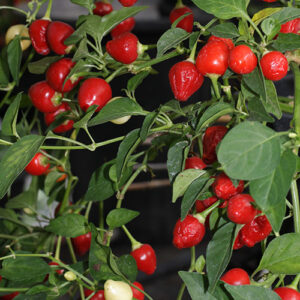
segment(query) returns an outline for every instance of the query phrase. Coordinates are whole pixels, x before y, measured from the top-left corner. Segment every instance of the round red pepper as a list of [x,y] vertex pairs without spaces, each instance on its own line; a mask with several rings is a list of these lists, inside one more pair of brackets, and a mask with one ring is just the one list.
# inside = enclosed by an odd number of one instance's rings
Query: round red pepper
[[223,41],[227,46],[229,50],[232,50],[234,48],[234,44],[232,40],[233,39],[228,38],[218,37],[213,35],[209,37],[208,42],[217,41]]
[[[55,112],[49,113],[45,113],[44,117],[46,125],[49,126],[53,123],[60,114],[65,112],[67,111],[71,111],[71,109],[68,104],[64,102],[64,103],[61,104]],[[72,120],[66,120],[60,125],[59,125],[53,129],[53,132],[58,133],[62,133],[71,130],[73,127],[74,121]]]
[[268,79],[273,81],[277,81],[283,79],[281,78],[285,77],[288,71],[288,62],[286,58],[281,52],[277,51],[272,51],[264,55],[260,61],[261,68],[264,76]]
[[100,109],[104,107],[107,102],[112,98],[112,91],[110,85],[104,80],[100,78],[89,78],[84,81],[79,90],[78,95],[79,104],[82,110],[85,111],[91,106],[94,105],[98,105],[98,107],[96,111],[100,111]]
[[121,6],[128,7],[133,6],[137,1],[138,0],[117,0],[123,5]]
[[249,285],[250,283],[250,279],[248,273],[244,270],[240,268],[233,268],[225,273],[220,279],[220,280],[225,282],[228,284],[237,286],[238,285]]
[[235,187],[230,178],[224,173],[220,173],[216,178],[212,186],[213,191],[217,197],[223,199],[223,200],[227,200],[233,196],[242,192],[244,188],[244,182],[241,180],[238,185],[239,186]]
[[112,38],[116,38],[116,37],[121,35],[124,33],[129,32],[134,28],[135,24],[135,20],[133,17],[129,17],[123,21],[114,28],[112,29],[110,33],[112,37]]
[[281,25],[280,33],[290,33],[299,34],[300,28],[300,18],[296,18],[296,19],[291,20]]
[[228,67],[229,50],[227,44],[222,41],[213,41],[207,43],[199,52],[197,56],[196,62],[196,66],[199,72],[204,76],[214,75],[221,76],[224,74]]
[[[135,288],[131,286],[130,286],[133,293],[133,298],[137,299],[138,300],[144,300],[145,296],[144,294]],[[137,286],[137,287],[143,291],[144,291],[144,289],[141,283],[140,283],[136,281],[132,283],[134,284],[133,285]]]
[[262,0],[262,1],[270,3],[278,1],[276,0]]
[[100,16],[104,16],[111,13],[113,10],[113,8],[111,4],[106,2],[100,1],[98,1],[94,3],[96,7],[93,9],[93,13]]
[[64,55],[68,53],[72,47],[73,46],[65,46],[64,42],[72,33],[73,35],[74,29],[68,24],[63,22],[57,21],[55,21],[50,23],[47,29],[47,40],[50,47],[52,51],[59,55]]
[[280,296],[281,300],[300,300],[300,293],[296,290],[292,288],[286,287],[280,287],[275,289],[274,290],[275,294],[276,293]]
[[129,32],[127,32],[123,34],[116,37],[112,40],[107,42],[106,47],[107,52],[112,56],[115,60],[124,64],[129,64],[133,62],[137,59],[138,55],[138,38],[133,34]]
[[173,65],[169,72],[169,81],[175,98],[180,101],[187,101],[193,93],[194,94],[202,85],[204,80],[203,76],[199,73],[197,69],[193,63],[189,61],[183,61],[177,63]]
[[0,296],[0,300],[11,300],[15,298],[15,297],[19,295],[19,292],[15,292],[5,295]]
[[51,64],[47,70],[46,75],[46,79],[48,83],[52,88],[58,92],[63,93],[69,92],[70,91],[78,84],[79,80],[77,77],[73,77],[73,76],[64,83],[64,82],[71,70],[75,65],[75,62],[68,58],[63,58]]
[[131,253],[130,253],[136,261],[138,270],[139,270],[149,275],[153,274],[156,268],[156,255],[154,249],[148,244],[143,244],[141,245],[140,245],[136,248],[134,247]]
[[188,157],[185,162],[185,169],[199,169],[201,170],[206,168],[207,167],[205,163],[204,163],[202,159],[196,156],[191,156],[193,157]]
[[58,109],[59,105],[61,104],[62,94],[57,92],[53,89],[50,86],[46,81],[42,81],[36,83],[31,86],[28,92],[28,94],[31,100],[33,105],[40,111],[46,113],[53,112]]
[[48,44],[46,35],[47,29],[50,23],[50,20],[42,19],[38,19],[31,23],[29,27],[29,33],[32,44],[36,52],[41,55],[48,55],[50,52],[50,48]]
[[203,139],[203,154],[202,158],[205,163],[210,164],[211,164],[217,160],[216,149],[216,148],[218,144],[223,138],[227,132],[229,130],[224,126],[212,126],[207,128],[204,134]]
[[190,33],[192,32],[193,28],[194,17],[193,14],[192,10],[188,7],[186,6],[183,6],[179,7],[175,7],[171,12],[169,16],[170,22],[173,24],[177,19],[185,14],[190,13],[180,21],[179,22],[176,26],[178,28],[184,29],[186,31]]
[[89,251],[91,243],[91,232],[89,232],[87,233],[74,238],[72,238],[72,243],[74,247],[75,251],[79,256],[83,256],[85,254]]
[[25,170],[28,173],[34,176],[38,176],[42,175],[46,173],[50,166],[48,159],[45,155],[40,152],[39,152],[35,154],[35,155],[26,167]]
[[237,194],[229,199],[228,204],[227,211],[227,215],[230,220],[235,223],[240,224],[246,224],[252,221],[256,215],[257,211],[251,203],[255,201],[254,200],[249,194]]
[[193,247],[201,242],[205,234],[205,227],[197,218],[192,215],[187,215],[185,219],[181,221],[179,218],[175,225],[173,232],[173,244],[176,248],[180,249]]
[[[104,290],[100,290],[96,292],[93,297],[89,299],[91,300],[105,300],[104,294]],[[84,294],[86,298],[92,294],[93,292],[93,291],[88,289],[84,289]]]
[[251,48],[245,45],[238,45],[231,50],[229,54],[229,66],[231,70],[238,74],[246,74],[250,73],[256,68],[257,64],[257,59],[256,55],[252,52]]

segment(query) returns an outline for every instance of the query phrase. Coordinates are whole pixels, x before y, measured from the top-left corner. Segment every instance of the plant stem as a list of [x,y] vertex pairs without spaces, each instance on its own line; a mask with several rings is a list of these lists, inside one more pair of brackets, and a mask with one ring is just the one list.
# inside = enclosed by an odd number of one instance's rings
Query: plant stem
[[51,15],[52,4],[53,0],[49,0],[47,9],[45,14],[43,18],[44,19],[51,20],[50,14]]
[[69,250],[73,263],[77,263],[77,261],[73,246],[70,238],[66,238],[67,243]]
[[108,83],[109,83],[119,74],[124,70],[128,69],[127,68],[127,66],[123,66],[113,72],[113,73],[104,80]]
[[125,226],[124,224],[122,227],[122,228],[125,233],[129,239],[132,245],[132,248],[137,248],[142,244],[138,242],[131,234]]
[[55,254],[55,259],[59,260],[60,258],[60,252],[61,248],[62,236],[59,236],[57,240],[57,244]]
[[294,225],[294,229],[296,233],[300,233],[300,214],[299,197],[297,185],[297,181],[295,180],[293,180],[291,186],[291,192],[293,204],[293,213]]
[[[100,229],[104,229],[104,202],[102,201],[100,201],[99,206],[99,227]],[[100,232],[101,240],[103,240],[104,234],[102,230]]]
[[220,99],[221,95],[220,94],[219,86],[218,85],[218,81],[219,75],[213,74],[212,74],[208,76],[211,80],[212,84],[215,94],[216,98],[219,99]]
[[298,136],[297,140],[299,141],[300,139],[300,72],[299,67],[296,63],[292,62],[291,64],[291,68],[293,72],[294,76],[294,112],[293,119],[295,131]]
[[9,6],[0,6],[0,10],[3,9],[8,9],[16,11],[27,16],[28,14],[28,13],[22,10],[15,7]]

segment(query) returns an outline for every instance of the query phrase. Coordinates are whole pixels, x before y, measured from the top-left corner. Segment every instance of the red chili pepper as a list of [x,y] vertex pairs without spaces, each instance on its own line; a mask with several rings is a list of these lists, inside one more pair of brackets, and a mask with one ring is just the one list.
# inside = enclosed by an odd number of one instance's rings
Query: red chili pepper
[[227,132],[229,130],[224,126],[212,126],[207,128],[204,134],[203,139],[203,156],[202,158],[205,163],[210,164],[211,164],[217,160],[216,149],[216,148],[218,144],[223,138]]
[[143,244],[138,247],[139,248],[134,248],[132,252],[130,253],[136,261],[138,270],[139,270],[149,275],[153,274],[156,268],[156,255],[154,249],[148,244]]
[[91,232],[84,234],[74,238],[72,238],[72,243],[74,247],[76,253],[80,256],[82,256],[89,251],[91,243]]
[[134,28],[135,24],[135,20],[133,17],[129,17],[123,21],[114,28],[112,29],[110,33],[112,37],[112,38],[116,38],[118,36],[123,34],[124,33],[129,32]]
[[209,37],[208,42],[217,41],[222,41],[227,45],[229,50],[232,50],[234,48],[234,44],[232,40],[230,38],[226,38],[218,37],[213,35]]
[[185,14],[190,13],[180,21],[179,22],[176,26],[178,28],[184,29],[186,31],[190,33],[192,32],[193,28],[194,17],[193,12],[189,7],[182,5],[184,6],[179,7],[175,7],[170,13],[169,18],[171,23],[173,24],[177,19]]
[[291,20],[281,25],[280,33],[292,33],[299,34],[300,28],[300,18],[296,18],[296,19]]
[[96,7],[93,9],[93,13],[100,16],[104,16],[111,13],[113,10],[112,4],[101,1],[98,1],[94,3]]
[[48,55],[50,52],[50,48],[48,44],[46,35],[47,29],[50,23],[50,21],[45,19],[41,19],[33,21],[29,27],[29,33],[32,44],[36,52],[41,55]]
[[[144,300],[145,296],[144,294],[135,288],[131,286],[130,286],[133,293],[133,298],[137,299],[138,300]],[[134,284],[133,285],[137,286],[137,287],[143,291],[144,291],[144,289],[141,283],[140,283],[136,281],[132,283]]]
[[275,289],[274,290],[275,294],[276,293],[280,296],[281,300],[300,300],[300,293],[296,290],[292,288],[286,287],[280,287]]
[[39,152],[35,154],[35,155],[26,167],[25,170],[28,173],[35,176],[39,176],[42,175],[46,173],[50,166],[48,159],[45,155]]
[[206,168],[207,167],[205,163],[204,163],[202,159],[196,156],[191,156],[193,157],[188,157],[185,162],[185,169],[199,169],[201,170]]
[[250,283],[250,279],[248,273],[244,270],[240,268],[233,268],[225,273],[220,279],[220,280],[225,282],[228,284],[237,286],[238,285],[249,285]]
[[[100,290],[96,292],[92,298],[89,299],[91,300],[105,300],[104,294],[104,290]],[[84,290],[84,294],[86,298],[92,294],[93,292],[92,290],[86,289]]]

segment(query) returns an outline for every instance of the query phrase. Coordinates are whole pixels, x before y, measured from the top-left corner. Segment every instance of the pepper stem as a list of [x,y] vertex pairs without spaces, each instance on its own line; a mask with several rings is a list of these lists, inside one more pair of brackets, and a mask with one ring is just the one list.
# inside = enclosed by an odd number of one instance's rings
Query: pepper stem
[[212,84],[215,94],[216,98],[219,99],[220,99],[221,95],[220,94],[219,86],[218,85],[218,81],[219,75],[215,74],[209,74],[208,76],[211,80]]
[[195,63],[195,57],[197,46],[197,41],[196,41],[193,47],[189,57],[187,60],[193,63],[194,65]]
[[184,7],[184,5],[182,1],[183,0],[177,0],[175,7],[175,9]]
[[294,279],[290,285],[288,285],[288,287],[294,289],[298,291],[298,286],[300,279],[300,274],[298,274]]
[[43,18],[43,19],[50,20],[51,22],[51,18],[50,15],[51,17],[51,12],[53,0],[49,0],[47,9],[45,14]]
[[194,217],[198,219],[200,223],[204,224],[205,220],[206,217],[217,207],[218,207],[221,201],[219,200],[217,201],[212,205],[202,212],[200,213],[195,214]]
[[132,251],[137,249],[141,247],[142,245],[143,244],[139,242],[135,239],[134,238],[125,226],[124,224],[122,227],[122,228],[125,233],[129,239],[132,245]]

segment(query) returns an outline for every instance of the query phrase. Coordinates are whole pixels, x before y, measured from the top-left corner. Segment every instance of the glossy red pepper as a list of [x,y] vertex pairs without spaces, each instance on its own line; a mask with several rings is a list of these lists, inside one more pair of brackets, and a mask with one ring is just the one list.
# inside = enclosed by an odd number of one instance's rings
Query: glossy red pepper
[[236,188],[230,178],[224,173],[220,173],[216,178],[213,184],[212,183],[212,188],[215,195],[219,198],[224,199],[222,200],[227,200],[233,196],[242,192],[244,188],[244,182],[241,180]]
[[135,260],[136,261],[138,270],[142,271],[148,275],[150,275],[154,273],[156,269],[156,255],[154,249],[148,244],[142,244],[132,250],[131,254]]
[[[63,112],[71,111],[71,109],[68,104],[64,102],[64,103],[61,104],[55,112],[49,113],[45,113],[44,117],[46,125],[49,126],[58,118],[60,114],[65,113]],[[73,127],[74,121],[69,119],[70,120],[65,120],[64,122],[53,129],[53,132],[58,133],[62,133],[71,130]]]
[[169,82],[175,98],[180,101],[186,101],[203,85],[204,77],[200,74],[195,66],[192,62],[188,61],[183,61],[177,63],[173,65],[169,72]]
[[275,289],[274,290],[275,294],[276,293],[280,296],[281,300],[300,300],[300,293],[296,290],[292,288],[286,287],[280,287]]
[[223,281],[228,284],[237,286],[240,285],[249,285],[250,283],[250,279],[248,273],[244,270],[240,268],[233,268],[225,273],[220,279],[222,281]]
[[36,52],[41,55],[48,55],[50,52],[50,48],[48,44],[46,35],[47,29],[50,23],[50,20],[43,19],[39,19],[34,21],[33,21],[29,27],[29,33],[31,41],[32,44]]
[[229,50],[232,50],[234,48],[234,44],[232,40],[233,39],[227,38],[218,37],[213,35],[209,37],[208,42],[215,41],[223,41],[227,46]]
[[[133,298],[137,299],[138,300],[144,300],[145,296],[144,294],[135,288],[131,286],[130,286],[133,293]],[[144,291],[144,289],[141,283],[140,283],[136,281],[132,283],[134,284],[133,285],[137,286],[137,287],[143,291]]]
[[271,2],[276,2],[278,0],[261,0],[264,2],[273,3]]
[[96,7],[93,9],[93,13],[100,16],[104,16],[111,13],[113,10],[113,8],[111,4],[106,2],[100,1],[98,1],[94,3]]
[[299,34],[300,28],[300,18],[296,18],[296,19],[291,20],[281,25],[280,33],[290,33]]
[[46,81],[42,81],[36,83],[31,86],[28,92],[28,94],[31,100],[33,105],[40,111],[46,113],[53,112],[58,109],[59,105],[61,104],[62,94],[57,92],[53,89],[50,86]]
[[229,54],[229,66],[231,70],[238,74],[246,74],[250,73],[256,68],[257,64],[257,58],[256,56],[251,49],[251,48],[246,45],[238,45],[231,50]]
[[15,297],[19,295],[19,292],[15,292],[5,295],[0,296],[0,300],[11,300],[15,298]]
[[257,214],[257,210],[255,208],[251,203],[253,202],[254,204],[254,199],[248,194],[237,194],[229,199],[228,204],[227,211],[227,215],[229,219],[233,222],[237,224],[246,224],[252,221],[256,215]]
[[204,134],[203,139],[203,154],[202,158],[205,163],[210,164],[211,164],[217,160],[216,149],[216,148],[218,144],[223,138],[227,132],[229,130],[224,126],[212,126],[207,128]]
[[46,75],[46,79],[48,83],[52,88],[58,92],[63,93],[69,92],[70,91],[78,84],[79,80],[78,78],[73,76],[64,83],[65,80],[69,74],[71,70],[75,65],[75,62],[68,58],[63,58],[51,64],[47,70]]
[[196,200],[195,204],[196,206],[196,211],[199,213],[203,211],[207,208],[209,207],[217,201],[219,199],[215,196],[213,196],[206,199],[202,200]]
[[264,55],[260,61],[261,68],[264,76],[268,79],[273,81],[277,81],[283,79],[281,78],[285,77],[288,71],[288,62],[285,56],[281,52],[277,51],[272,51]]
[[107,51],[115,60],[124,64],[129,64],[133,62],[137,59],[138,55],[138,38],[133,34],[129,32],[127,32],[123,34],[116,37],[112,40],[108,41],[106,45],[106,49]]
[[197,56],[196,62],[196,66],[199,72],[204,76],[215,75],[219,76],[223,76],[228,67],[229,49],[226,43],[222,41],[211,41],[206,44],[199,52]]
[[128,7],[133,6],[137,1],[138,0],[117,0],[123,5],[121,6]]
[[194,246],[200,243],[203,238],[205,234],[205,227],[197,218],[192,215],[187,215],[185,219],[181,221],[179,218],[175,225],[173,232],[173,244],[176,248],[180,249],[193,247]]
[[123,21],[114,28],[112,29],[110,33],[112,37],[112,38],[116,38],[116,37],[121,35],[124,33],[129,32],[134,28],[135,24],[136,23],[134,18],[133,17],[129,17]]
[[35,155],[26,167],[25,170],[28,173],[34,176],[38,176],[42,175],[46,173],[50,166],[48,159],[45,155],[40,152],[39,152],[35,154]]
[[[100,290],[98,291],[94,294],[95,295],[91,297],[90,300],[105,300],[104,294],[104,290]],[[86,298],[92,294],[93,292],[93,291],[88,289],[84,289],[84,294]]]
[[176,26],[177,28],[181,28],[190,33],[192,32],[193,28],[194,17],[193,12],[189,7],[185,6],[180,6],[182,7],[175,7],[171,12],[169,16],[170,22],[173,24],[177,19],[185,14],[190,13],[180,21],[179,22]]
[[207,166],[203,161],[202,159],[196,156],[191,156],[193,157],[188,157],[185,162],[185,169],[199,169],[201,170],[206,168]]
[[74,238],[72,238],[72,243],[74,247],[76,253],[80,256],[82,256],[88,252],[90,248],[91,242],[91,232],[84,234]]
[[104,107],[107,102],[112,98],[112,91],[110,85],[104,80],[100,78],[90,78],[85,80],[79,89],[78,96],[79,104],[82,110],[85,111],[91,106],[94,105],[98,105],[98,107],[96,111],[100,111],[100,109]]
[[59,55],[64,55],[68,53],[72,47],[73,46],[65,46],[64,42],[72,33],[73,35],[74,29],[68,24],[63,22],[57,21],[55,21],[50,23],[47,29],[47,40],[50,47],[52,51]]

